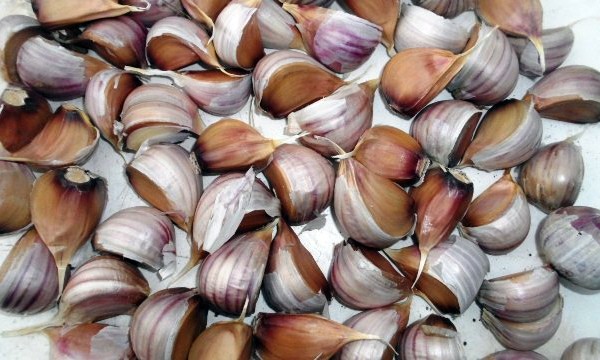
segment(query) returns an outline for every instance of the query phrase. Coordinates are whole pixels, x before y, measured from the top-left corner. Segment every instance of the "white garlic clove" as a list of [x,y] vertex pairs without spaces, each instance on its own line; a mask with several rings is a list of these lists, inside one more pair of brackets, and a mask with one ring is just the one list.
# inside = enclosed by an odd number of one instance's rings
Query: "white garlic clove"
[[40,24],[36,19],[29,16],[21,15],[9,15],[0,19],[0,48],[2,51],[0,54],[0,76],[7,82],[17,84],[21,82],[18,75],[16,63],[16,57],[22,44],[31,37],[39,34],[40,28]]
[[409,325],[404,332],[399,345],[400,357],[406,360],[429,359],[442,360],[461,360],[466,358],[459,334],[456,328],[452,322],[446,318],[432,314]]
[[304,45],[300,33],[296,27],[296,23],[293,17],[284,10],[283,10],[278,1],[274,0],[262,0],[257,13],[257,18],[259,25],[262,41],[265,48],[278,49],[297,49],[304,50]]
[[561,357],[561,360],[583,360],[597,358],[600,354],[600,338],[593,338],[583,338],[578,340],[574,342],[566,348]]
[[4,234],[11,233],[23,228],[31,223],[30,199],[30,195],[35,178],[34,174],[26,165],[4,161],[0,161],[0,234]]
[[516,37],[507,37],[516,53],[519,60],[520,73],[529,77],[538,77],[553,71],[561,65],[569,55],[574,43],[574,34],[570,27],[566,26],[552,29],[545,29],[542,34],[542,42],[544,49],[546,67],[545,71],[542,71],[538,52],[534,45],[528,39]]
[[118,327],[95,323],[69,326],[48,328],[43,331],[50,341],[50,356],[54,359],[88,359],[92,360],[99,359],[116,358],[124,360],[133,360],[135,357],[128,338],[129,331],[129,327]]
[[546,357],[538,353],[531,351],[504,350],[502,350],[489,355],[481,359],[484,360],[548,360]]
[[427,9],[441,16],[449,18],[453,18],[466,11],[474,9],[476,0],[411,0],[414,4]]
[[128,5],[142,7],[146,2],[150,4],[150,8],[145,11],[131,13],[129,16],[138,21],[141,21],[146,27],[150,27],[158,21],[164,18],[177,15],[182,16],[184,15],[183,9],[180,1],[176,0],[121,0],[120,2],[125,5]]
[[397,26],[399,16],[403,10],[400,8],[401,1],[397,0],[380,0],[372,1],[350,0],[344,0],[343,2],[354,14],[375,24],[382,28],[382,33],[381,42],[388,50],[389,54],[393,53],[394,41],[394,33]]

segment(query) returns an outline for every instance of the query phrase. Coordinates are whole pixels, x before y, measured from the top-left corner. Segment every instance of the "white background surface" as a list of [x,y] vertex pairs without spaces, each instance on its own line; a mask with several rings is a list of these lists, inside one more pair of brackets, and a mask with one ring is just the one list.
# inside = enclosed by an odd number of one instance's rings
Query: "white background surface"
[[[549,342],[537,350],[550,359],[558,359],[563,350],[571,343],[581,337],[600,337],[600,293],[585,294],[569,289],[563,281],[560,291],[565,300],[562,322],[558,331]],[[600,125],[575,125],[544,119],[543,144],[564,139],[575,134],[582,133],[577,143],[582,147],[585,161],[585,176],[580,196],[576,204],[600,208],[600,198],[597,193],[600,188]],[[144,204],[128,186],[124,173],[124,165],[122,159],[114,153],[106,142],[102,141],[90,161],[84,167],[106,178],[109,185],[109,199],[103,219],[122,208]],[[464,342],[468,359],[477,359],[503,348],[479,321],[480,310],[474,303],[466,313],[453,320]],[[535,230],[544,214],[530,205],[532,216],[532,229],[524,244],[509,254],[502,256],[490,256],[491,269],[488,278],[530,269],[542,263],[535,248]],[[548,28],[567,25],[579,19],[590,17],[600,17],[600,0],[542,0],[544,11],[544,27]],[[600,21],[593,19],[574,25],[575,41],[573,49],[565,64],[584,64],[600,70]],[[326,211],[327,223],[323,228],[302,233],[301,240],[314,256],[325,274],[328,270],[333,246],[342,239]],[[0,338],[0,359],[45,359],[48,352],[48,342],[42,334],[16,338]],[[370,61],[347,78],[366,80],[378,77],[380,70],[388,60],[383,46],[379,46]],[[17,328],[42,322],[51,318],[55,313],[56,309],[38,315],[25,317],[0,313],[0,331]],[[374,124],[392,124],[407,131],[411,122],[397,117],[386,109],[378,93],[374,105]],[[281,137],[284,121],[271,119],[262,114],[253,114],[256,125],[266,136]],[[475,197],[501,176],[501,172],[486,173],[467,168],[467,173],[475,185]],[[27,13],[28,2],[23,1],[0,0],[0,16],[16,12]],[[332,319],[342,322],[355,313],[333,301],[329,311]],[[23,233],[0,237],[0,262],[4,259],[11,247]],[[419,299],[414,299],[410,322],[425,316],[431,312],[426,303]],[[185,256],[188,252],[184,234],[178,230],[179,267],[185,263]],[[531,85],[532,81],[521,76],[513,97],[521,97]],[[155,290],[165,286],[158,283],[157,275],[144,271]],[[233,117],[248,121],[250,116],[249,103],[240,113]],[[256,311],[271,311],[260,298]],[[178,285],[193,286],[194,281],[192,277],[181,280]],[[471,14],[461,16],[457,21],[468,22],[473,19]],[[206,123],[214,122],[217,118],[201,113]],[[87,247],[81,254],[82,259],[90,255],[91,248]],[[127,317],[121,317],[113,321],[122,324],[127,324]],[[451,98],[448,93],[444,91],[436,100]],[[131,159],[132,154],[126,154],[127,161]],[[212,178],[205,178],[206,186]],[[410,245],[410,240],[399,245]],[[78,99],[75,104],[82,105]]]

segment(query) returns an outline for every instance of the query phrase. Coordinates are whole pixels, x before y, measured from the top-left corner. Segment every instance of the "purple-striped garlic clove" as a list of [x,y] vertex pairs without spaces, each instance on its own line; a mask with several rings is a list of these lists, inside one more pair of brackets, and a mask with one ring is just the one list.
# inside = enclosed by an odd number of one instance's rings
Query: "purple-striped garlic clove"
[[470,101],[478,105],[493,105],[507,98],[515,88],[519,77],[519,67],[517,57],[506,36],[500,30],[484,25],[474,27],[471,42],[476,41],[472,53],[467,56],[466,61],[463,67],[447,86],[448,91],[450,91],[455,99]]
[[600,72],[590,67],[581,65],[573,65],[560,68],[545,76],[529,89],[524,99],[531,100],[542,117],[576,123],[590,123],[600,121]]
[[284,3],[287,3],[299,5],[318,6],[320,7],[327,8],[333,3],[333,0],[285,0]]
[[340,243],[335,246],[329,274],[329,283],[336,299],[342,304],[353,309],[361,310],[372,309],[390,305],[411,295],[410,280],[400,274],[380,252],[360,245],[351,240],[347,242]]
[[188,359],[188,354],[195,338],[205,329],[207,322],[207,309],[195,291],[185,288],[169,288],[157,292],[151,295],[141,304],[133,315],[130,331],[130,338],[131,344],[137,358],[151,360],[169,359],[180,360]]
[[462,236],[477,243],[484,252],[494,255],[506,254],[521,244],[525,239],[530,230],[531,216],[525,193],[508,172],[478,196],[470,205],[458,228]]
[[192,19],[198,22],[208,29],[213,29],[215,20],[216,20],[220,12],[229,4],[230,0],[181,0],[181,4]]
[[459,334],[453,323],[448,319],[438,315],[432,314],[409,325],[404,332],[399,345],[400,353],[400,358],[407,360],[415,360],[424,358],[429,359],[454,359],[458,360],[466,358]]
[[504,350],[485,356],[482,360],[548,360],[546,357],[538,353],[531,351]]
[[86,111],[103,138],[107,140],[117,152],[122,148],[122,125],[120,122],[120,116],[125,100],[130,93],[141,84],[133,75],[132,75],[116,69],[107,69],[99,72],[92,77],[89,82],[86,90],[84,102]]
[[265,48],[278,49],[295,49],[304,50],[304,46],[301,34],[296,27],[296,23],[293,17],[283,9],[277,0],[262,0],[257,13],[257,19],[263,44]]
[[524,323],[538,320],[550,313],[559,294],[559,283],[558,274],[549,267],[538,267],[532,270],[511,274],[484,281],[479,290],[477,301],[489,312],[499,318],[511,321]]
[[252,314],[256,306],[273,236],[274,221],[272,223],[261,229],[236,236],[227,242],[215,252],[206,257],[199,268],[197,278],[198,293],[216,312],[234,315],[239,315],[243,313]]
[[99,359],[116,358],[124,360],[134,360],[135,356],[131,347],[128,336],[129,332],[129,327],[119,327],[96,323],[69,326],[48,328],[43,331],[50,341],[50,356],[54,359]]
[[140,197],[159,210],[165,212],[177,226],[189,233],[192,229],[192,223],[195,210],[202,192],[202,179],[200,170],[193,156],[180,146],[171,144],[156,144],[148,146],[143,146],[136,154],[134,158],[126,167],[126,174],[132,187]]
[[461,164],[463,166],[472,166],[485,171],[490,171],[514,167],[526,161],[532,157],[540,146],[543,128],[540,116],[529,101],[510,99],[494,105],[484,116],[471,143],[465,152]]
[[[280,50],[267,55],[258,62],[252,76],[254,93],[256,98],[256,104],[263,110],[275,118],[281,118],[314,102],[331,94],[346,83],[345,82],[311,57],[303,53],[289,50]],[[312,84],[308,88],[306,84]]]
[[[452,234],[449,239],[442,242],[430,250],[421,275],[415,286],[419,295],[423,297],[442,313],[461,314],[465,312],[474,301],[485,276],[489,270],[490,264],[486,256],[477,245],[470,241]],[[384,251],[405,275],[413,280],[418,272],[421,255],[417,246],[410,246],[398,250],[390,249]]]
[[201,27],[197,25],[192,21],[182,17],[172,16],[160,20],[151,27],[146,38],[146,57],[151,65],[162,70],[176,70],[200,62],[215,68],[220,68],[221,66],[218,61],[214,46],[210,39],[209,34]]
[[32,228],[19,239],[8,254],[0,268],[0,309],[7,312],[22,314],[34,314],[45,310],[55,305],[59,294],[58,272],[54,258],[52,254],[39,236],[36,230]]
[[167,17],[174,16],[184,16],[184,14],[181,2],[177,0],[121,0],[120,2],[126,5],[143,7],[146,2],[150,4],[150,8],[145,11],[131,13],[129,16],[138,21],[142,22],[146,27],[150,27],[160,20]]
[[35,178],[34,174],[27,165],[5,161],[0,161],[0,234],[5,234],[13,232],[23,228],[31,223],[30,199],[30,195]]
[[[408,298],[403,301],[381,308],[366,311],[356,314],[347,320],[342,324],[357,331],[378,336],[394,348],[397,348],[402,332],[406,329],[409,318],[411,302],[412,298]],[[336,359],[342,360],[359,359],[392,359],[394,356],[394,352],[384,344],[371,341],[357,341],[345,345],[337,354]]]
[[470,36],[469,32],[456,22],[444,18],[422,7],[416,6],[412,6],[404,4],[401,11],[394,37],[394,45],[396,50],[400,51],[411,48],[435,48],[447,50],[457,54],[463,51],[468,41]]
[[[111,68],[109,64],[91,56],[76,53],[61,47],[58,43],[45,39],[40,36],[34,36],[25,41],[19,50],[16,61],[18,75],[24,85],[52,100],[70,100],[83,96],[90,78],[100,71]],[[49,63],[47,59],[53,59]]]
[[516,53],[519,60],[520,74],[533,78],[548,74],[556,69],[563,63],[570,53],[574,42],[574,34],[570,26],[549,29],[545,29],[542,33],[542,42],[544,50],[546,66],[545,71],[542,71],[539,55],[536,48],[528,39],[516,37],[507,37]]
[[278,223],[277,233],[272,243],[262,285],[263,296],[271,308],[278,312],[297,313],[322,313],[331,299],[328,282],[309,251],[305,248],[292,228],[281,219]]
[[563,300],[561,296],[558,296],[553,303],[550,311],[547,315],[537,320],[529,322],[517,322],[501,319],[495,316],[484,308],[481,319],[482,322],[500,343],[507,348],[517,350],[524,351],[533,350],[548,342],[554,335],[558,329],[562,318]]
[[154,208],[143,206],[137,206],[118,211],[98,226],[92,239],[92,243],[96,251],[118,255],[145,265],[158,272],[162,280],[172,274],[175,269],[175,230],[169,218],[162,212]]
[[215,26],[213,30],[213,39],[216,52],[219,58],[225,65],[250,70],[254,68],[259,60],[265,55],[257,15],[261,0],[232,0],[219,14],[215,22]]
[[452,167],[458,164],[472,139],[483,112],[469,102],[458,100],[446,100],[433,103],[424,108],[411,123],[410,135],[414,137],[428,156],[441,165]]
[[21,15],[9,15],[0,19],[0,76],[8,83],[18,84],[21,82],[17,71],[16,60],[18,52],[23,43],[31,37],[40,34],[40,24],[36,19],[29,16]]
[[356,15],[381,27],[382,29],[381,43],[388,49],[388,53],[392,53],[394,46],[394,35],[398,20],[399,15],[401,11],[400,5],[401,1],[397,0],[382,0],[372,1],[350,0],[344,0],[343,3]]
[[589,337],[587,338],[581,338],[574,342],[566,348],[561,357],[561,360],[581,360],[597,358],[600,354],[600,338],[593,338]]
[[314,219],[330,205],[334,194],[335,172],[331,163],[316,152],[308,148],[294,144],[283,144],[275,149],[271,161],[264,171],[265,176],[269,182],[276,196],[281,202],[281,208],[283,217],[292,224],[302,224]]
[[321,63],[333,71],[340,73],[345,73],[355,70],[369,59],[380,41],[382,34],[382,27],[361,18],[342,11],[332,10],[325,8],[284,3],[282,7],[295,18],[306,48],[311,55]]
[[427,9],[441,16],[448,18],[453,18],[464,12],[475,9],[476,0],[412,0],[414,4]]
[[223,321],[214,323],[201,333],[194,341],[189,351],[188,360],[200,360],[204,359],[225,360],[233,359],[244,360],[250,360],[253,352],[253,331],[252,327],[244,323],[243,316],[239,319],[234,321]]

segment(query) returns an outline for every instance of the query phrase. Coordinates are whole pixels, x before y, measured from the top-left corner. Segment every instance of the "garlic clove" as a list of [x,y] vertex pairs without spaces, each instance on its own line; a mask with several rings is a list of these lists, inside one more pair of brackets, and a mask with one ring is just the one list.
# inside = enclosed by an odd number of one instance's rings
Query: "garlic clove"
[[410,190],[409,194],[414,201],[417,219],[416,223],[415,234],[418,240],[418,248],[420,252],[420,260],[419,269],[415,277],[414,284],[418,282],[428,256],[431,250],[441,242],[446,240],[465,214],[473,196],[473,185],[464,173],[453,169],[435,168],[427,172],[422,184]]
[[501,344],[507,348],[522,351],[533,350],[541,346],[550,340],[556,332],[560,324],[562,317],[563,299],[559,296],[554,302],[550,311],[547,315],[538,320],[530,322],[523,323],[500,319],[495,316],[485,309],[483,311],[481,321],[490,331]]
[[482,170],[488,171],[511,168],[526,161],[534,155],[540,145],[542,136],[542,120],[531,102],[512,99],[494,105],[484,116],[471,143],[465,152],[461,164],[463,166],[473,166]]
[[278,312],[299,313],[322,313],[330,300],[331,296],[327,281],[310,252],[303,246],[295,232],[281,218],[278,223],[277,233],[272,243],[262,285],[263,296],[271,308]]
[[256,354],[263,360],[276,359],[288,359],[292,358],[305,360],[320,358],[329,359],[346,344],[359,340],[385,341],[375,335],[365,334],[343,325],[337,323],[319,315],[311,314],[295,314],[259,313],[254,322],[254,333],[257,344]]
[[305,50],[301,34],[296,27],[296,23],[293,17],[283,9],[278,1],[274,0],[262,0],[257,13],[257,19],[263,44],[265,48],[278,49],[294,49]]
[[68,167],[48,171],[35,181],[31,194],[31,212],[32,222],[42,239],[54,256],[59,273],[59,289],[62,291],[66,270],[75,252],[82,246],[92,233],[100,221],[107,199],[107,189],[106,180],[80,167]]
[[432,314],[409,325],[403,334],[399,347],[401,353],[400,357],[407,360],[428,359],[466,359],[464,349],[461,343],[459,334],[453,323],[448,319],[438,315]]
[[6,82],[16,84],[21,82],[17,72],[16,59],[18,52],[23,43],[31,37],[40,34],[40,23],[34,18],[23,15],[9,15],[0,19],[0,75]]
[[263,181],[256,177],[253,187],[249,205],[246,209],[246,213],[235,234],[239,234],[260,228],[270,223],[277,217],[281,217],[281,206],[280,202],[263,182]]
[[33,227],[19,239],[8,254],[6,259],[0,267],[0,309],[7,312],[22,314],[32,314],[41,312],[55,305],[59,292],[57,267],[54,258],[36,231]]
[[[17,57],[16,64],[19,77],[24,85],[52,100],[70,100],[83,96],[90,78],[98,72],[110,68],[110,65],[98,59],[88,55],[82,55],[68,50],[62,47],[57,43],[47,40],[40,36],[34,36],[24,42],[19,51]],[[50,58],[54,61],[46,62]]]
[[121,0],[120,3],[133,6],[143,7],[146,2],[150,4],[150,8],[145,11],[139,12],[134,12],[128,15],[138,21],[142,22],[146,27],[150,27],[160,20],[167,17],[174,16],[185,16],[181,2],[177,0]]
[[392,51],[394,46],[394,33],[398,22],[398,18],[401,13],[400,2],[402,1],[396,0],[363,1],[357,0],[344,0],[344,4],[356,15],[377,25],[382,28],[382,33],[381,42],[388,50],[388,52]]
[[141,103],[156,102],[161,102],[181,108],[184,111],[191,117],[197,116],[197,106],[183,91],[175,87],[164,84],[147,83],[137,88],[128,95],[123,105],[123,112],[125,113],[130,110],[130,108]]
[[355,70],[369,59],[380,41],[382,34],[382,27],[356,16],[340,11],[312,6],[301,6],[288,3],[284,3],[283,8],[295,18],[306,48],[311,55],[321,63],[333,71],[340,73],[345,73]]
[[160,270],[159,274],[162,280],[175,271],[175,231],[173,225],[167,216],[159,210],[149,207],[139,206],[125,209],[118,211],[98,226],[93,237],[92,242],[94,250],[118,255],[145,265],[154,270]]
[[117,0],[90,0],[83,7],[78,0],[32,0],[32,7],[39,21],[44,27],[51,28],[60,28],[83,23],[93,20],[104,18],[120,16],[132,12],[142,12],[150,9],[150,3],[147,1],[142,1],[140,6],[121,5]]
[[460,100],[446,100],[433,103],[424,108],[411,123],[410,133],[419,143],[426,154],[439,164],[452,167],[459,163],[465,151],[472,139],[480,119],[482,115],[482,111],[478,109],[471,103]]
[[508,253],[522,243],[529,233],[531,217],[529,208],[525,194],[509,173],[507,173],[478,196],[470,205],[458,228],[462,236],[477,243],[485,253],[496,255]]
[[545,212],[548,213],[560,208],[573,205],[577,199],[582,183],[584,175],[584,163],[580,147],[573,143],[573,139],[569,139],[548,145],[541,149],[520,168],[519,181],[529,201]]
[[[470,241],[452,234],[447,240],[440,243],[430,251],[419,279],[416,283],[417,293],[423,297],[440,311],[444,313],[459,314],[464,313],[474,301],[485,276],[489,270],[490,264],[486,256],[477,245]],[[421,255],[417,246],[410,246],[398,250],[388,249],[385,252],[404,274],[411,279],[415,277],[419,269],[419,264]]]
[[359,310],[372,309],[389,305],[407,297],[411,294],[409,279],[401,275],[382,254],[375,250],[362,246],[351,240],[347,243],[340,243],[335,246],[328,279],[335,297],[342,305]]
[[43,331],[50,341],[50,356],[54,359],[101,359],[114,358],[130,360],[135,358],[128,339],[129,327],[118,327],[95,323],[70,326],[48,328]]
[[157,144],[148,146],[142,146],[134,158],[126,168],[126,174],[131,185],[138,195],[150,204],[168,215],[174,223],[185,231],[191,232],[194,212],[202,191],[202,176],[194,158],[184,149],[178,145],[166,144]]
[[530,88],[525,98],[531,100],[542,117],[576,123],[587,123],[600,121],[600,72],[590,67],[579,65],[573,65],[560,68],[545,76]]
[[489,355],[481,359],[483,360],[549,360],[544,356],[532,351],[503,350]]
[[485,309],[498,318],[523,323],[537,321],[550,313],[559,294],[559,284],[558,273],[546,266],[535,268],[531,270],[507,275],[484,281],[480,288],[477,300]]
[[173,16],[162,19],[155,23],[149,30],[146,40],[146,55],[150,64],[162,70],[176,70],[198,62],[200,61],[209,66],[219,68],[220,65],[217,59],[215,49],[207,32],[192,21],[185,18]]
[[600,338],[590,338],[585,338],[579,339],[567,347],[561,356],[561,360],[580,360],[591,359],[600,356]]
[[414,4],[427,9],[441,16],[448,18],[453,18],[466,11],[472,10],[475,8],[476,0],[411,0]]
[[130,331],[130,341],[135,354],[139,359],[158,360],[163,359],[184,360],[188,358],[188,353],[194,340],[201,331],[205,329],[207,321],[207,309],[195,291],[185,288],[172,288],[159,291],[151,295],[141,304],[133,315]]
[[[258,62],[252,76],[253,82],[253,88],[257,105],[266,112],[275,118],[285,117],[290,113],[333,93],[337,89],[344,85],[344,81],[328,70],[311,57],[303,53],[289,50],[280,50],[267,55]],[[308,88],[306,84],[312,84]]]
[[30,195],[35,178],[34,174],[26,165],[4,161],[0,161],[0,234],[7,234],[21,229],[30,224],[31,220],[30,203]]
[[204,359],[225,360],[235,359],[242,360],[250,360],[253,348],[253,340],[252,327],[244,323],[240,320],[234,321],[226,321],[214,323],[201,333],[194,341],[189,351],[188,360],[200,360]]
[[[402,302],[396,303],[386,307],[365,311],[355,315],[345,321],[343,325],[347,326],[363,333],[376,335],[380,337],[394,348],[397,348],[400,337],[407,325],[409,318],[411,298],[407,298]],[[393,359],[395,353],[383,344],[370,341],[357,341],[345,345],[338,353],[336,358],[341,360],[354,359]]]
[[216,20],[213,35],[213,39],[216,52],[220,60],[225,64],[234,67],[250,70],[255,67],[256,63],[265,55],[257,17],[257,13],[261,0],[231,0],[219,14]]
[[330,7],[330,6],[333,2],[333,0],[286,0],[283,2],[294,4],[306,6],[316,6],[325,8]]
[[206,28],[211,29],[214,27],[214,22],[221,11],[229,4],[230,0],[181,0],[181,4],[188,14]]
[[119,118],[126,98],[134,89],[140,85],[139,81],[132,75],[115,69],[104,70],[99,72],[90,79],[86,90],[84,102],[86,112],[88,113],[91,120],[98,129],[103,137],[113,146],[116,151],[120,150],[122,146],[122,133],[118,130],[121,124]]
[[379,125],[365,131],[353,152],[353,157],[370,170],[377,174],[402,184],[413,184],[421,180],[430,164],[430,161],[424,153],[418,142],[408,134],[397,128],[385,125]]
[[442,17],[422,7],[416,6],[412,6],[404,4],[401,11],[394,37],[394,45],[396,50],[399,51],[411,48],[436,48],[450,51],[457,54],[463,51],[469,39],[469,32],[457,23]]
[[215,311],[226,314],[239,315],[246,311],[249,315],[254,312],[260,289],[272,239],[273,229],[275,222],[261,229],[236,236],[227,242],[215,252],[207,256],[198,270],[197,281],[198,293]]

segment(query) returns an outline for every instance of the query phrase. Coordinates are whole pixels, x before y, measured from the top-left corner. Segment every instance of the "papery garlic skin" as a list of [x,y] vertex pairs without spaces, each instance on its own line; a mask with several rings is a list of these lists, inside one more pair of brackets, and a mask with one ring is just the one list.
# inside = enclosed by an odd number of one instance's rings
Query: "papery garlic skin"
[[31,223],[30,200],[30,195],[35,178],[34,174],[26,165],[5,161],[0,161],[0,234],[10,233],[21,229]]
[[549,360],[544,356],[532,351],[503,350],[489,355],[481,359],[483,360]]
[[274,0],[262,0],[257,13],[257,18],[260,30],[262,41],[265,48],[278,49],[283,49],[297,48],[301,49],[304,47],[300,33],[296,27],[294,18],[281,8],[278,1]]
[[552,29],[545,29],[542,34],[542,42],[544,49],[546,68],[542,71],[538,52],[529,39],[516,37],[507,37],[516,53],[519,60],[520,73],[529,77],[538,77],[553,71],[561,65],[569,55],[574,43],[574,34],[570,27],[566,26]]
[[149,9],[145,11],[133,13],[129,15],[134,19],[142,22],[145,26],[150,27],[158,21],[166,17],[173,16],[181,16],[184,14],[180,1],[176,0],[121,0],[122,3],[128,5],[143,6],[144,2],[147,1],[150,5]]
[[597,358],[600,354],[600,338],[595,338],[590,337],[579,339],[574,342],[566,348],[561,357],[561,360],[583,360]]
[[380,26],[382,29],[381,43],[387,48],[389,54],[393,53],[394,41],[394,34],[398,21],[398,16],[402,11],[400,5],[402,1],[396,0],[379,0],[366,2],[359,0],[344,0],[344,4],[355,14],[360,17]]
[[399,345],[400,355],[400,359],[405,360],[430,359],[443,360],[441,359],[465,360],[466,358],[463,346],[456,328],[451,321],[438,315],[430,315],[425,318],[410,324],[404,332]]
[[78,359],[101,360],[109,358],[116,358],[124,360],[133,360],[135,357],[130,345],[128,337],[129,331],[129,327],[118,327],[95,323],[70,326],[48,328],[44,330],[44,334],[47,335],[50,341],[50,356],[54,359]]
[[0,73],[4,81],[15,84],[21,83],[17,72],[16,63],[16,55],[19,49],[26,40],[30,37],[38,34],[40,24],[35,18],[23,15],[9,15],[0,19],[0,49],[3,49],[0,53]]
[[441,16],[449,18],[453,18],[462,13],[466,11],[474,9],[476,0],[413,0],[412,2],[416,5],[423,7]]

